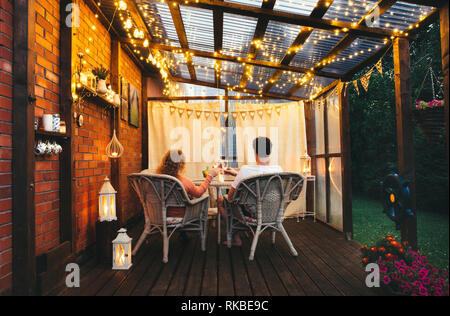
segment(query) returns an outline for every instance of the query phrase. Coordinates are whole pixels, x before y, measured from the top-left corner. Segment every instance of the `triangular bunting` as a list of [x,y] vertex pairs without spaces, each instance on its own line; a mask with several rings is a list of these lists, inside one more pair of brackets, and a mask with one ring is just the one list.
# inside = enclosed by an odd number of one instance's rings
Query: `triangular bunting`
[[214,112],[214,116],[217,121],[220,116],[220,112]]
[[229,113],[228,112],[224,112],[223,115],[225,120],[227,120],[229,115]]
[[207,111],[203,112],[205,113],[205,118],[208,119],[209,119],[210,115],[211,117],[211,112]]
[[358,84],[358,80],[354,80],[356,81],[353,81],[353,84],[356,90],[358,95],[360,94]]
[[237,112],[231,112],[232,117],[235,119],[237,118]]
[[243,111],[240,113],[243,120],[245,120],[247,116],[247,112]]
[[173,114],[175,112],[176,108],[172,106],[170,106],[170,114]]
[[254,119],[255,115],[255,111],[249,111],[249,116],[250,114],[251,119]]
[[200,120],[201,114],[202,116],[202,111],[201,110],[197,110],[196,109],[195,114],[198,120],[199,118]]
[[185,110],[184,108],[180,108],[179,107],[178,112],[180,116],[181,118]]
[[383,69],[382,60],[381,60],[376,64],[376,68],[381,75],[383,75]]
[[361,83],[366,92],[368,91],[368,89],[370,81],[371,75],[373,70],[371,70],[361,78]]
[[275,109],[278,115],[280,115],[281,111],[281,106],[276,106]]
[[258,115],[262,118],[263,118],[264,113],[263,109],[261,109],[257,111]]
[[272,113],[272,108],[270,107],[266,109],[266,112],[270,117]]
[[189,119],[190,117],[193,113],[193,110],[192,109],[188,109],[187,108],[186,113],[188,117]]

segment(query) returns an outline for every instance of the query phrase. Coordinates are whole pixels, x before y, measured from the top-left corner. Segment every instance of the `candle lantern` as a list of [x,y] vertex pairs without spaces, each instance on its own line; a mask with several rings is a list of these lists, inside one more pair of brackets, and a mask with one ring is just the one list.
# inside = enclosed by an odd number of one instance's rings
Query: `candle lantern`
[[301,172],[305,175],[311,175],[311,157],[307,154],[305,152],[305,155],[301,156],[300,161],[301,159]]
[[108,177],[106,177],[103,185],[99,193],[99,220],[100,222],[117,220],[116,213],[116,196],[117,192],[115,190],[112,186]]
[[126,234],[127,230],[123,228],[118,231],[118,235],[116,239],[112,242],[113,246],[113,270],[127,270],[132,266],[131,257],[132,259],[131,252],[131,245],[132,239]]

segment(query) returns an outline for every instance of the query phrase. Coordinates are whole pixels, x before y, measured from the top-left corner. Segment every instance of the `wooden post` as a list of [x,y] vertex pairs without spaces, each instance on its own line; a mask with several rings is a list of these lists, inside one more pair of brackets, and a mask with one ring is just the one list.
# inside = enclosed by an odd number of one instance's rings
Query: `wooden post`
[[[304,102],[305,114],[305,121],[307,144],[307,150],[308,154],[311,158],[311,175],[317,175],[316,166],[316,160],[313,156],[315,155],[316,151],[316,142],[315,119],[315,114],[312,102]],[[306,210],[313,210],[313,207],[316,207],[314,195],[316,194],[315,189],[313,189],[309,186],[307,186],[306,199]]]
[[141,95],[142,99],[142,109],[141,113],[142,119],[142,168],[143,170],[148,168],[148,112],[148,77],[144,75],[142,77],[142,91]]
[[349,106],[348,89],[345,84],[339,96],[340,110],[340,127],[341,149],[342,159],[341,163],[342,185],[342,192],[343,226],[344,233],[347,240],[353,240],[352,199],[352,190],[351,157],[351,148],[350,125],[350,117]]
[[[110,76],[111,88],[115,91],[120,91],[120,78],[119,71],[120,67],[121,51],[121,45],[119,41],[115,39],[111,39],[111,72]],[[121,199],[120,178],[120,159],[111,159],[111,183],[117,192],[116,199],[116,213],[118,214],[118,218],[119,222],[123,224],[122,207]],[[113,131],[116,130],[116,136],[120,139],[120,111],[115,108],[111,110],[111,135],[113,135]]]
[[14,50],[13,75],[13,135],[12,139],[13,151],[12,169],[13,173],[12,186],[13,207],[12,218],[13,252],[12,264],[13,294],[22,296],[35,294],[36,290],[35,226],[35,201],[34,174],[35,166],[34,143],[35,139],[34,122],[34,82],[35,54],[34,50],[35,44],[35,12],[33,0],[14,0],[14,41],[13,46]]
[[[407,39],[398,38],[394,40],[394,59],[395,81],[396,105],[397,129],[398,151],[398,160],[400,174],[405,180],[409,181],[412,201],[412,205],[414,212],[416,208],[415,165],[414,138],[413,107],[411,88],[410,85],[410,45]],[[401,227],[402,241],[408,241],[413,249],[417,249],[417,218],[414,216],[408,219]]]
[[449,2],[446,2],[440,9],[441,48],[442,56],[443,75],[444,81],[444,97],[445,107],[446,125],[447,157],[447,165],[449,154],[448,150],[449,148]]

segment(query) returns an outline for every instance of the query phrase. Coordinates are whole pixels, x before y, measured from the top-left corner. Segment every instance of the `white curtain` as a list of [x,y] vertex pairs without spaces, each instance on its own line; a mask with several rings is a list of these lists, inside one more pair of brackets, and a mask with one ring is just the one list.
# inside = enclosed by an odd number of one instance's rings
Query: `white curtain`
[[154,172],[159,165],[164,154],[171,149],[182,149],[187,161],[186,166],[186,176],[194,180],[202,178],[202,170],[220,158],[220,119],[217,115],[219,112],[220,106],[219,102],[203,103],[179,103],[175,104],[168,102],[150,102],[148,107],[149,141],[149,171]]
[[[252,141],[259,136],[265,136],[270,138],[273,144],[273,149],[271,157],[271,163],[280,165],[284,171],[301,172],[301,164],[300,157],[307,154],[307,147],[304,104],[303,102],[292,102],[294,103],[274,104],[267,104],[263,105],[259,104],[236,104],[235,112],[233,116],[236,122],[236,135],[237,157],[240,165],[249,164],[255,164],[255,160],[254,151],[252,147]],[[286,217],[294,217],[306,210],[306,180],[305,178],[304,188],[298,200],[293,202],[288,208],[285,214]]]

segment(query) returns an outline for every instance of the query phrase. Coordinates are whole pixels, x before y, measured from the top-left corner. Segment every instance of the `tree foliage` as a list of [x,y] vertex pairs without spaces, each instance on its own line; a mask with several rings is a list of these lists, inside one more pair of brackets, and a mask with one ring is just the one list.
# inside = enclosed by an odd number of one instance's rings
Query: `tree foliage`
[[[397,171],[397,157],[396,121],[394,71],[392,51],[384,57],[383,64],[384,72],[382,76],[375,70],[370,81],[369,91],[365,92],[360,84],[359,89],[359,96],[351,83],[350,88],[350,111],[352,150],[352,176],[354,193],[379,199],[380,193],[380,182],[389,171],[393,170]],[[418,210],[448,212],[448,175],[445,137],[440,145],[430,144],[420,130],[416,127],[415,136],[416,183]],[[429,76],[421,90],[425,75],[430,64],[442,85],[442,69],[440,45],[440,33],[439,24],[433,24],[427,29],[421,32],[411,46],[411,85],[413,96],[413,104],[418,99],[430,102],[433,98],[431,83]],[[355,78],[362,76],[368,69],[358,74]],[[442,99],[442,92],[438,97]],[[440,91],[437,86],[435,91]]]

